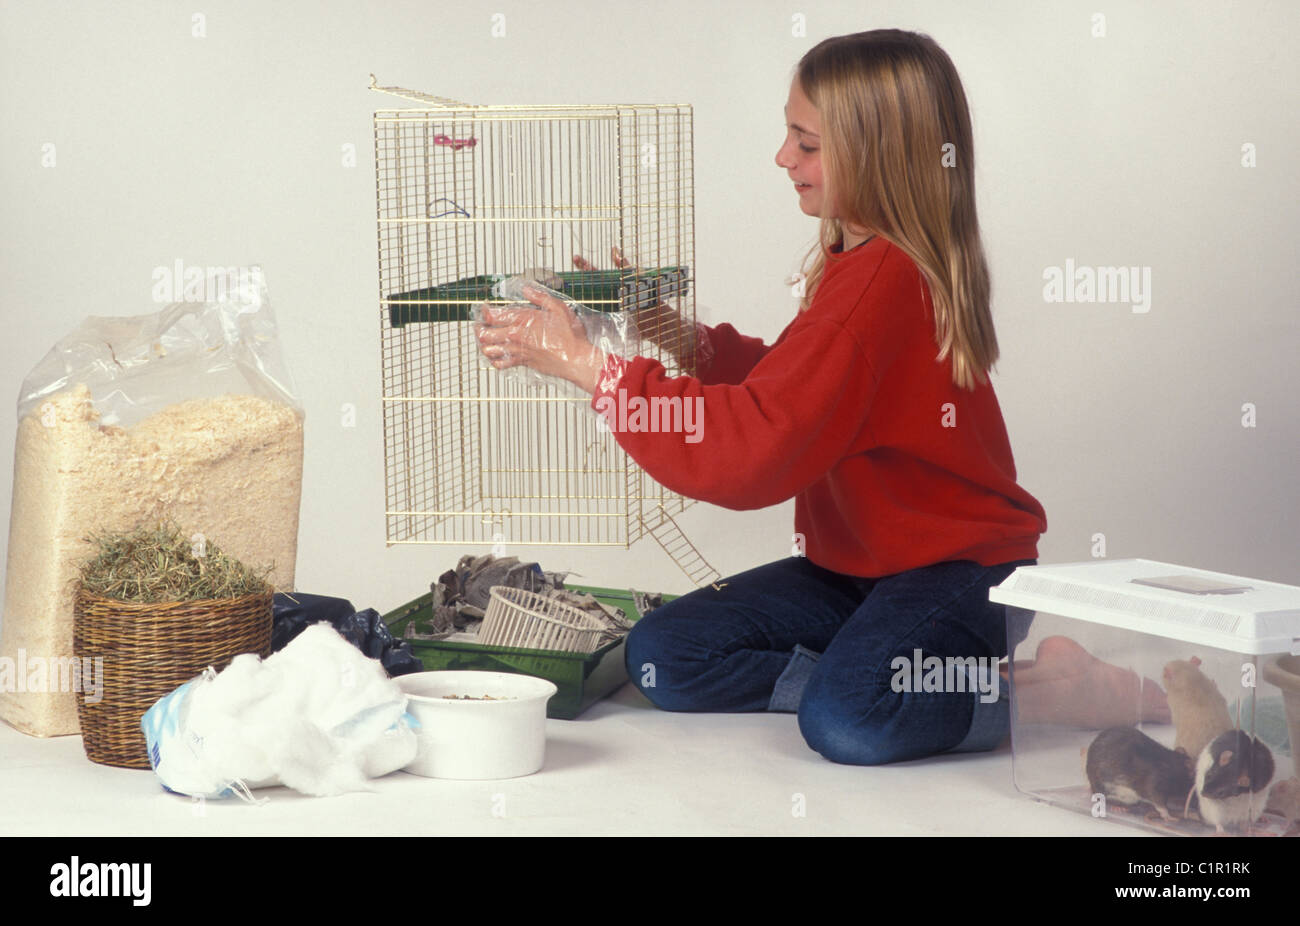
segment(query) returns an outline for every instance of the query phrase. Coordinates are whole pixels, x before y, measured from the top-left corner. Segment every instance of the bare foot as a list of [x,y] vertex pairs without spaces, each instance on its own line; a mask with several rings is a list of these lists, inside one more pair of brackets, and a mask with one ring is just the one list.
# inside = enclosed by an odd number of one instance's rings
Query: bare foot
[[1057,723],[1096,729],[1140,722],[1170,722],[1170,713],[1164,692],[1153,680],[1140,679],[1136,673],[1104,662],[1088,653],[1082,646],[1067,637],[1053,636],[1041,641],[1033,663],[1016,663],[1014,684],[1019,690],[1016,700],[1019,720],[1026,723]]

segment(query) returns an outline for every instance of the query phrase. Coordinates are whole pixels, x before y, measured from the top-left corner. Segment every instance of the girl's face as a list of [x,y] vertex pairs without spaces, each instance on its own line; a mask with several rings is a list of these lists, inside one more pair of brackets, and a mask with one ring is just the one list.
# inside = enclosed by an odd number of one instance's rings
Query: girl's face
[[[801,210],[808,216],[821,217],[826,194],[821,163],[821,131],[819,113],[803,92],[796,76],[792,83],[785,111],[787,130],[786,138],[776,155],[776,164],[786,170],[798,196]],[[847,250],[868,239],[871,233],[867,229],[841,221],[842,247]],[[839,218],[836,210],[832,209],[828,217]]]
[[804,94],[797,78],[792,83],[785,109],[786,137],[776,156],[776,164],[786,170],[798,196],[801,210],[809,216],[820,216],[824,198],[820,153],[821,146],[819,113]]

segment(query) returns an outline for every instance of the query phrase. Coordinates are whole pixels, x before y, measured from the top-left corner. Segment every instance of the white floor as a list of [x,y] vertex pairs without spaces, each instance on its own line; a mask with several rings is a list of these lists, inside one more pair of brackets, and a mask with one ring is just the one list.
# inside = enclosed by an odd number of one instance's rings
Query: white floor
[[279,787],[257,793],[270,801],[255,807],[235,800],[199,802],[162,792],[153,773],[99,766],[86,760],[79,737],[31,738],[0,722],[0,835],[405,835],[438,834],[1007,835],[1134,836],[1141,831],[1039,803],[1015,791],[1008,748],[980,755],[964,754],[877,768],[840,766],[823,759],[802,743],[793,714],[689,715],[658,711],[630,684],[574,721],[549,720],[546,767],[532,777],[492,782],[460,782],[426,779],[400,772],[374,782],[374,792],[312,799]]

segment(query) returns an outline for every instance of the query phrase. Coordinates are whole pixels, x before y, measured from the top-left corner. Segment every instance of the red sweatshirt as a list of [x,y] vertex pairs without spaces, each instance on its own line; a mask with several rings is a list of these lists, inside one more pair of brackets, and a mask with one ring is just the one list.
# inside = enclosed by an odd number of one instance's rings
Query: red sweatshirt
[[[715,354],[698,377],[667,377],[663,365],[646,357],[608,359],[591,406],[605,415],[619,443],[657,482],[683,495],[737,510],[758,509],[795,497],[795,531],[804,535],[806,556],[816,564],[841,573],[874,578],[950,560],[971,560],[987,566],[1037,557],[1037,538],[1047,529],[1044,508],[1019,485],[1004,421],[990,382],[967,391],[953,384],[950,359],[938,363],[932,311],[921,273],[903,251],[878,236],[848,252],[832,254],[810,307],[797,315],[770,347],[726,324],[706,329]],[[670,421],[667,411],[677,403],[682,411]],[[638,409],[659,409],[660,415],[637,415]]]

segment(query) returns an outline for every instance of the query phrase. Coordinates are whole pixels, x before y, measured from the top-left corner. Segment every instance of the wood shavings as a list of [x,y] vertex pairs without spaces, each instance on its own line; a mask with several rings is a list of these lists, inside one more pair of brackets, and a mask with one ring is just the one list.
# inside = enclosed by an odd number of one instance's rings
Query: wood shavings
[[[20,421],[17,436],[3,621],[0,625],[0,657],[71,658],[74,597],[81,565],[93,554],[84,538],[92,533],[128,530],[143,522],[175,521],[190,540],[213,538],[227,554],[250,564],[275,564],[267,580],[281,591],[293,589],[301,488],[303,432],[300,414],[290,406],[249,395],[232,395],[183,401],[167,406],[130,428],[101,424],[88,387],[79,385],[54,395]],[[59,735],[79,732],[74,691],[0,691],[0,716],[21,731],[37,735]]]

